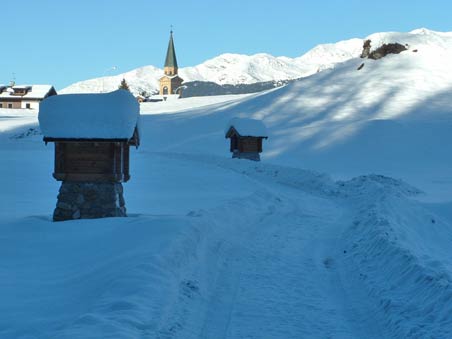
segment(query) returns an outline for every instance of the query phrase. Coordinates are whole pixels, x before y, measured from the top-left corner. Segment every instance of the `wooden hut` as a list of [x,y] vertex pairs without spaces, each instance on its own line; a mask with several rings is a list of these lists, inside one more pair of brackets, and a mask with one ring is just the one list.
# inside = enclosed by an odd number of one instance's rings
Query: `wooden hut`
[[103,94],[84,94],[62,95],[49,98],[42,102],[39,117],[40,126],[46,143],[55,142],[55,160],[53,177],[62,183],[58,197],[58,202],[54,214],[54,220],[63,220],[83,218],[93,218],[115,216],[126,216],[122,184],[130,179],[129,167],[129,146],[139,146],[139,104],[130,92],[123,90]]
[[241,118],[233,118],[228,124],[225,131],[225,138],[230,138],[230,150],[232,153],[232,158],[242,158],[256,161],[260,161],[260,154],[262,151],[262,139],[268,139],[266,128],[262,121],[253,119]]

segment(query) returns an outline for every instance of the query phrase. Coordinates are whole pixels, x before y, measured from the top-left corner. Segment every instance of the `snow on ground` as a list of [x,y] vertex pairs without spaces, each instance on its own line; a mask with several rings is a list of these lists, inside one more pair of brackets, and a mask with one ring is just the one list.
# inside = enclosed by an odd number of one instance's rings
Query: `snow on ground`
[[38,113],[36,110],[30,109],[25,110],[23,109],[0,109],[1,114],[0,115],[0,132],[2,133],[15,128],[22,127],[25,125],[36,125],[36,118]]
[[[448,62],[452,48],[449,35],[423,30],[415,40],[409,40],[410,50],[378,61],[366,61],[362,71],[355,70],[363,60],[355,59],[286,87],[259,94],[217,98],[195,98],[142,105],[142,147],[131,151],[131,180],[124,185],[128,218],[50,222],[59,185],[51,176],[53,164],[53,145],[44,146],[33,112],[0,110],[0,147],[2,187],[0,194],[0,338],[385,338],[450,338],[452,333],[452,263],[451,259],[452,227],[449,146],[451,69]],[[261,163],[230,159],[228,143],[223,134],[224,126],[234,116],[263,119],[269,130]],[[426,191],[429,202],[423,202],[421,191]]]

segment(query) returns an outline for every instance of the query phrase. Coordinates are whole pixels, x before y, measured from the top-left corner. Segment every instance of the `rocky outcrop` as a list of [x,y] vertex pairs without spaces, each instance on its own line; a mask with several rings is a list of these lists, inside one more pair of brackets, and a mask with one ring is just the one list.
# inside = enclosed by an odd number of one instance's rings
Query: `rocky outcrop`
[[60,221],[78,219],[85,219],[109,217],[126,217],[126,212],[125,203],[123,195],[123,188],[121,183],[111,182],[101,182],[97,183],[89,182],[73,182],[63,181],[59,191],[57,206],[54,211],[53,220]]
[[380,59],[390,54],[398,54],[408,49],[407,47],[399,43],[392,43],[384,44],[371,52],[371,40],[366,40],[363,45],[363,50],[360,57],[365,58],[376,60]]
[[389,54],[398,54],[408,49],[404,45],[397,43],[390,43],[388,44],[384,44],[375,50],[370,53],[368,57],[370,59],[377,60],[382,58]]
[[366,39],[363,45],[363,50],[360,56],[362,58],[368,58],[369,54],[370,54],[371,44],[371,40],[368,39],[367,41]]

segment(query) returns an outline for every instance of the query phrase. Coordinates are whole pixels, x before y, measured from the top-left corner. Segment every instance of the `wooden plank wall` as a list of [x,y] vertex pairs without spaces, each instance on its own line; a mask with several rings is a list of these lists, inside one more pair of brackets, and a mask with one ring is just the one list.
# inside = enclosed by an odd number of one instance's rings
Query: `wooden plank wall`
[[259,147],[258,138],[249,137],[248,137],[241,138],[240,152],[259,152]]
[[55,142],[55,168],[54,177],[58,180],[89,181],[126,181],[130,178],[129,171],[129,145],[125,143],[115,142],[108,143],[106,142]]

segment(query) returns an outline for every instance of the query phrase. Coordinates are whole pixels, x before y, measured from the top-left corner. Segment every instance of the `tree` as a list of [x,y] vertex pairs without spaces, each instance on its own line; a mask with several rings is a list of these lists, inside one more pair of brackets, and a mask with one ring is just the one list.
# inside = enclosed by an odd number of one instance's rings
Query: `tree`
[[130,89],[124,77],[121,82],[119,87],[117,88],[122,89],[129,91],[130,93]]

